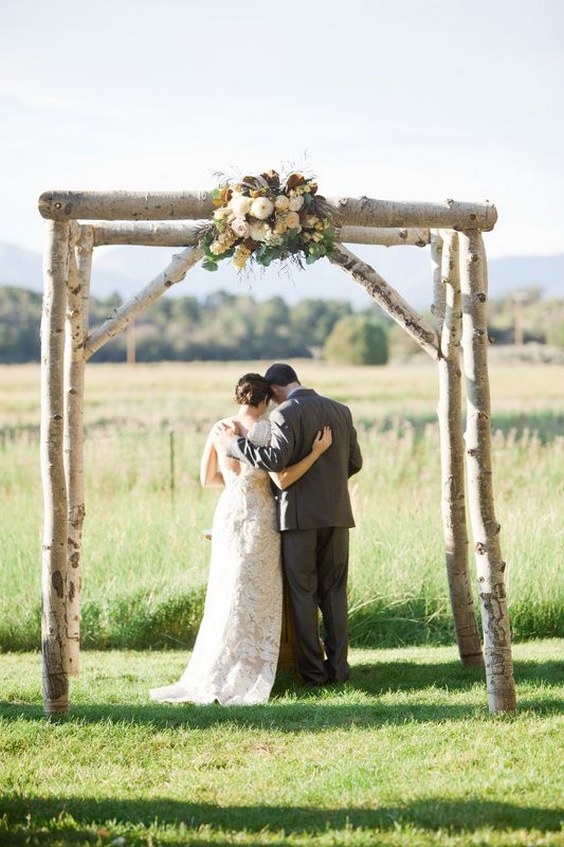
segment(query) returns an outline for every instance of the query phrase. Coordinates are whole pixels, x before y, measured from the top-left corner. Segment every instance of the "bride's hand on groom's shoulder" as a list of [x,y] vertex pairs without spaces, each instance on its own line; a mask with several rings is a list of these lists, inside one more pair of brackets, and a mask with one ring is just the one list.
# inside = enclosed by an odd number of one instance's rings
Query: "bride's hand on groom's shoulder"
[[332,429],[328,426],[326,426],[317,433],[312,445],[312,450],[315,454],[319,455],[326,451],[332,445]]

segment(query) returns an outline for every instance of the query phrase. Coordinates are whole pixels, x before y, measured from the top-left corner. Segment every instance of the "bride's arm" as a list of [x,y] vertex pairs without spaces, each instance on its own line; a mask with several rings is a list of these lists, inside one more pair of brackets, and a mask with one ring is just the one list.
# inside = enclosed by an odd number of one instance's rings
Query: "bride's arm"
[[200,465],[200,482],[203,487],[218,487],[224,485],[224,479],[219,467],[217,451],[214,442],[214,430],[212,429],[209,434],[206,441],[203,452]]
[[300,461],[278,472],[271,472],[269,475],[278,488],[284,490],[303,476],[313,465],[322,453],[326,451],[331,445],[332,441],[332,433],[329,426],[325,426],[316,436],[313,443],[311,452]]
[[207,487],[219,487],[225,484],[224,479],[219,462],[219,454],[221,451],[222,459],[222,465],[239,476],[240,470],[240,463],[239,461],[226,456],[220,437],[221,429],[228,421],[220,421],[212,427],[207,439],[202,456],[200,467],[200,481],[202,486]]

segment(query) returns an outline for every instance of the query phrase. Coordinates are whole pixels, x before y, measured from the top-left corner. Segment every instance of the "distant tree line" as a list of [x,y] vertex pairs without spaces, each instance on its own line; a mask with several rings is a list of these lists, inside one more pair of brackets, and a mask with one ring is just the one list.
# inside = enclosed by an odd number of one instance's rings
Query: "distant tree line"
[[[135,353],[137,361],[251,360],[323,357],[331,361],[355,364],[385,364],[389,357],[409,357],[420,349],[409,337],[375,306],[358,313],[346,301],[315,299],[305,299],[290,307],[280,296],[259,302],[251,297],[218,292],[208,295],[203,301],[190,296],[161,298],[135,322]],[[41,295],[19,287],[0,286],[0,363],[22,363],[40,361],[40,343]],[[564,347],[564,301],[544,301],[531,290],[519,313],[524,341],[533,340]],[[490,303],[490,336],[499,343],[513,343],[515,315],[509,298]],[[107,344],[92,357],[93,362],[123,362],[126,358],[126,337],[122,334]],[[117,294],[103,300],[91,298],[90,323],[95,327],[123,303]]]
[[[351,345],[350,322],[358,324],[359,345],[366,347],[366,335],[375,334],[383,340],[375,361],[371,352],[369,363],[379,364],[387,362],[386,319],[377,315],[375,311],[354,315],[351,307],[346,301],[306,299],[290,307],[280,296],[259,302],[248,296],[238,296],[220,292],[208,295],[203,301],[190,296],[161,298],[135,322],[135,348],[137,361],[251,360],[256,359],[305,358],[320,355],[337,324],[347,318],[344,329]],[[40,361],[40,341],[41,295],[19,287],[0,287],[0,363],[19,363]],[[126,359],[126,339],[122,333],[91,357],[93,362],[120,362]],[[121,297],[114,295],[104,300],[92,298],[90,306],[90,324],[97,325],[122,304]]]

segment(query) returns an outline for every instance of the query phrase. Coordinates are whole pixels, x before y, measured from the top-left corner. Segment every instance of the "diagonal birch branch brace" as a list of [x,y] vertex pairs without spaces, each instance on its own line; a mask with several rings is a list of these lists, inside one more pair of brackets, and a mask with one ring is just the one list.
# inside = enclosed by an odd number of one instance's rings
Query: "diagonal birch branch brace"
[[44,290],[41,326],[41,466],[44,506],[44,520],[42,546],[42,625],[43,697],[45,714],[68,712],[69,672],[67,628],[67,539],[68,516],[63,454],[64,420],[64,384],[63,365],[65,341],[65,314],[67,294],[69,223],[50,221],[46,228],[46,241],[44,257]]
[[462,402],[460,362],[461,314],[458,238],[454,231],[444,231],[441,240],[441,271],[444,305],[444,318],[441,337],[441,358],[438,363],[439,381],[439,393],[438,414],[440,441],[442,495],[441,500],[445,549],[446,568],[456,637],[461,661],[464,666],[484,666],[481,644],[476,617],[468,561],[468,541],[466,521],[464,454],[464,443],[462,431]]
[[357,257],[340,244],[336,244],[329,260],[334,264],[339,266],[363,286],[370,295],[376,300],[386,313],[408,333],[432,359],[437,360],[439,356],[438,338],[436,332],[426,324],[422,317],[370,266]]
[[187,273],[203,256],[202,250],[197,247],[188,247],[182,253],[174,255],[166,269],[147,285],[139,294],[117,309],[113,315],[91,333],[85,343],[85,358],[89,359],[99,349],[112,338],[124,331],[127,326],[154,301],[173,285],[183,280]]
[[[203,227],[209,224],[209,219],[191,222],[159,222],[126,222],[106,223],[98,222],[93,225],[95,246],[106,245],[120,245],[171,246],[176,247],[197,245],[201,236]],[[346,243],[356,243],[389,246],[410,245],[423,247],[430,243],[429,228],[380,228],[356,226],[337,228],[336,240]]]
[[69,675],[79,676],[80,642],[80,596],[82,581],[82,535],[85,512],[84,469],[84,374],[85,368],[84,345],[88,330],[89,292],[93,242],[92,227],[79,228],[76,250],[71,241],[66,329],[66,338],[64,368],[65,374],[65,432],[64,455],[66,481],[68,494],[67,606],[67,617],[69,660]]
[[[160,220],[167,221],[206,218],[211,218],[213,211],[212,192],[192,191],[164,192],[47,191],[40,196],[38,206],[40,214],[45,218],[60,220]],[[326,199],[334,209],[338,225],[342,226],[451,228],[457,230],[489,230],[493,228],[497,219],[496,207],[487,201],[483,203],[472,203],[447,200],[442,203],[425,203],[405,201],[388,201],[363,197],[359,199],[344,197]]]
[[469,503],[474,545],[484,638],[487,688],[490,712],[515,711],[516,698],[511,651],[511,636],[504,580],[505,562],[502,561],[499,536],[500,528],[495,516],[492,479],[490,422],[491,413],[489,380],[487,362],[487,268],[482,236],[477,232],[460,233],[460,268],[463,316],[462,349],[467,401],[466,452]]

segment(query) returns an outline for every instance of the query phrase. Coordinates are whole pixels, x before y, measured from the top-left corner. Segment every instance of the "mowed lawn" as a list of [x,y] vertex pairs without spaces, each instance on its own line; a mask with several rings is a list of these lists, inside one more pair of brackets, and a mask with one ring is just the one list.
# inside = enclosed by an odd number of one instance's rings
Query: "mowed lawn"
[[454,648],[414,648],[352,652],[352,682],[322,692],[298,686],[287,676],[278,678],[271,702],[267,706],[230,708],[149,704],[148,687],[175,679],[186,661],[185,653],[84,652],[81,678],[72,685],[73,708],[69,719],[47,719],[42,716],[38,654],[0,655],[0,845],[277,845],[461,845],[564,845],[561,829],[562,773],[562,645],[556,640],[517,645],[514,653],[519,702],[517,715],[492,717],[488,715],[482,671],[461,669]]

